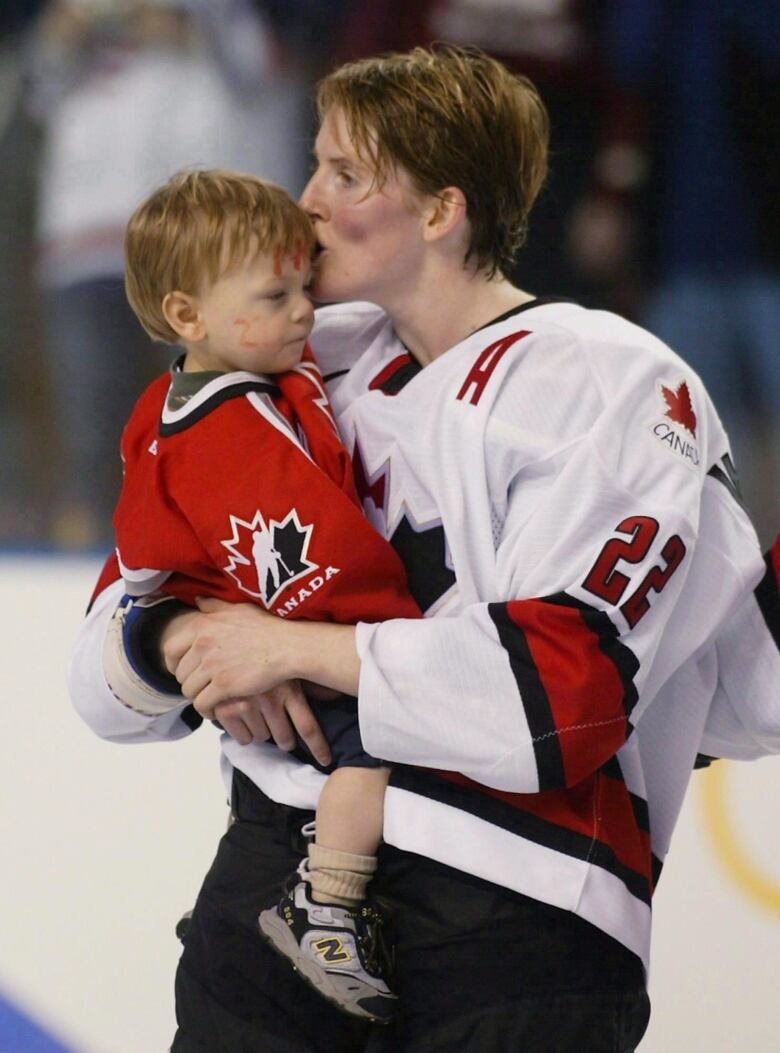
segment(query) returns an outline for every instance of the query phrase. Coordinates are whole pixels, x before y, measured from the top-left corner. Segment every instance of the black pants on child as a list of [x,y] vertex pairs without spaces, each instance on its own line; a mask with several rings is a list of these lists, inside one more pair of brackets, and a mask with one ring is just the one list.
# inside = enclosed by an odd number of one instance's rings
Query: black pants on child
[[314,814],[273,803],[239,772],[234,775],[233,808],[237,820],[223,837],[187,928],[176,983],[178,1030],[170,1053],[522,1053],[631,1053],[645,1032],[650,1012],[641,963],[629,950],[578,917],[421,857],[383,844],[372,892],[391,908],[390,936],[396,947],[395,989],[400,998],[396,1021],[389,1027],[371,1026],[341,1013],[304,984],[288,963],[265,945],[257,930],[257,914],[279,901],[281,886],[307,850],[299,830]]

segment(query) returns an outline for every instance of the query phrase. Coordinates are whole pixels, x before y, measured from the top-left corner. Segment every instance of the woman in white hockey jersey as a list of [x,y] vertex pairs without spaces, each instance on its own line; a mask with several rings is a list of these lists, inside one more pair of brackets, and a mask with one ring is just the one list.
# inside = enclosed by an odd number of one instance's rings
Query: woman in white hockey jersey
[[[181,615],[161,631],[166,662],[201,715],[215,716],[232,735],[222,746],[233,766],[232,805],[237,821],[223,840],[194,911],[177,979],[178,1053],[208,1050],[463,1050],[473,1053],[634,1050],[646,1027],[651,896],[697,751],[707,741],[736,756],[780,748],[780,717],[768,689],[780,674],[778,652],[753,593],[764,570],[755,534],[738,500],[726,436],[699,378],[661,341],[614,315],[536,299],[506,279],[546,170],[547,116],[532,86],[478,52],[444,48],[350,64],[321,84],[317,166],[303,197],[320,241],[314,291],[320,300],[343,304],[322,309],[313,337],[368,515],[403,556],[413,593],[428,618],[353,627],[282,621],[253,608],[206,602],[203,613]],[[291,722],[319,757],[324,751],[293,677],[356,695],[365,747],[393,764],[377,890],[395,909],[397,1020],[381,1032],[334,1016],[269,957],[252,930],[300,850],[289,843],[315,803],[320,776],[262,741],[292,742]],[[129,741],[185,735],[194,722],[187,702],[159,693],[152,675],[160,617],[126,605],[114,614],[122,587],[104,582],[77,649],[70,690],[83,717],[104,737]],[[729,690],[720,672],[723,629],[754,633],[753,659],[763,675],[747,706],[739,695],[740,663],[731,656]],[[262,853],[269,873],[267,902],[258,893],[255,853]],[[109,663],[122,706],[106,688],[100,662]],[[707,724],[711,703],[720,715],[716,730]]]

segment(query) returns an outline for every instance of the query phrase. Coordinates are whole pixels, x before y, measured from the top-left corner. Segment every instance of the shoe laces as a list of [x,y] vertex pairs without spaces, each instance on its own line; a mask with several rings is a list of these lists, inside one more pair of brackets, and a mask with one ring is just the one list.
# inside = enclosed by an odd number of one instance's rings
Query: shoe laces
[[385,938],[384,929],[385,920],[382,914],[369,904],[363,904],[354,914],[358,923],[357,927],[368,971],[386,973],[392,969],[392,957]]

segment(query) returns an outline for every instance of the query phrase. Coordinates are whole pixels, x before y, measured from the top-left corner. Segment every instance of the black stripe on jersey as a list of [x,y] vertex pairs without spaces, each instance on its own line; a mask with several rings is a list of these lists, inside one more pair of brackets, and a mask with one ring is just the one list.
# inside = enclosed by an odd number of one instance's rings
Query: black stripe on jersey
[[416,376],[422,371],[422,365],[412,358],[410,362],[401,366],[380,386],[380,390],[386,395],[391,396],[397,394]]
[[[637,827],[646,833],[650,833],[649,810],[647,802],[642,798],[632,793],[626,788]],[[612,757],[600,770],[605,776],[619,782],[625,786],[625,780],[617,757]]]
[[551,296],[545,297],[538,297],[508,310],[490,321],[475,331],[478,332],[497,324],[526,311],[546,305],[558,303],[569,303],[573,304],[576,302],[559,297]]
[[323,375],[323,379],[326,384],[332,381],[349,373],[349,369],[341,369],[328,374],[327,375]]
[[387,363],[369,383],[369,390],[380,390],[384,395],[393,396],[397,394],[422,371],[422,367],[407,350],[406,352]]
[[281,393],[280,389],[275,385],[260,381],[247,381],[227,386],[217,391],[200,405],[190,411],[178,421],[165,423],[161,420],[159,426],[159,436],[165,437],[182,432],[204,418],[222,404],[230,400],[254,392],[278,397]]
[[450,782],[439,776],[414,768],[394,764],[391,771],[390,784],[419,795],[456,808],[531,842],[573,858],[589,861],[619,878],[634,897],[649,905],[652,896],[646,877],[620,862],[611,847],[586,835],[558,825],[486,793]]
[[197,730],[203,722],[203,717],[196,711],[192,705],[188,705],[180,714],[180,718],[191,731]]
[[735,467],[728,452],[722,457],[720,462],[712,466],[707,474],[725,486],[730,494],[743,510],[746,510]]
[[446,539],[442,525],[416,530],[404,514],[389,540],[403,562],[406,571],[409,590],[422,612],[426,611],[454,585],[456,580],[455,573],[446,565]]
[[755,590],[755,595],[765,621],[778,647],[780,648],[780,595],[777,578],[770,552],[765,556],[766,572]]
[[631,650],[620,641],[618,630],[605,612],[573,597],[564,592],[545,597],[543,602],[572,607],[579,610],[584,622],[598,638],[600,650],[607,657],[617,670],[623,687],[623,707],[627,717],[630,715],[638,699],[638,693],[633,679],[639,668],[639,661]]
[[510,618],[506,605],[502,603],[490,603],[487,612],[497,628],[499,640],[507,653],[511,669],[519,690],[532,739],[540,784],[540,791],[561,787],[566,784],[566,779],[562,752],[553,715],[548,696],[529,648],[525,632]]
[[657,889],[664,864],[663,861],[653,854],[651,858],[652,860],[652,868],[653,890]]

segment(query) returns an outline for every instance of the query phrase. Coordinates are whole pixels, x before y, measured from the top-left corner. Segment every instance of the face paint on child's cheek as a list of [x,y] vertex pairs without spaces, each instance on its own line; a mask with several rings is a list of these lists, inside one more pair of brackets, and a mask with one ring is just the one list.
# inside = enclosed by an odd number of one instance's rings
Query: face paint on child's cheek
[[296,271],[300,271],[303,265],[305,256],[304,252],[304,248],[302,244],[298,242],[293,258],[294,267]]
[[252,335],[250,331],[252,323],[255,319],[238,318],[233,321],[235,326],[243,327],[243,331],[240,333],[239,346],[253,350],[259,346],[257,342],[251,339]]

